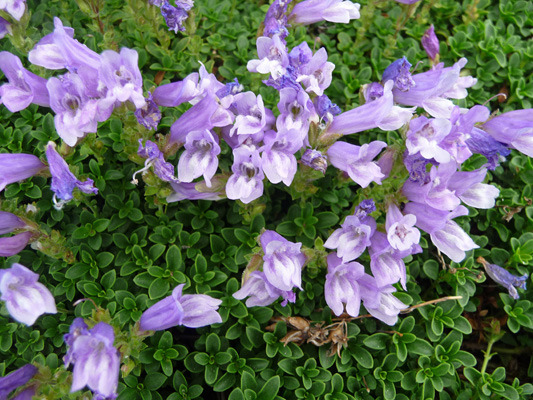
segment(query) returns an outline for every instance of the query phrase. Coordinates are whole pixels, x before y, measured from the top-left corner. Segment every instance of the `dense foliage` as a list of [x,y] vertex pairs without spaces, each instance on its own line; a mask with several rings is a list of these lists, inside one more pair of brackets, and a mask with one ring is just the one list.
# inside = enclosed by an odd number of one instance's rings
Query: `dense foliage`
[[[132,111],[119,109],[73,149],[60,149],[77,178],[92,178],[99,194],[91,197],[75,190],[73,202],[55,210],[49,180],[44,174],[8,186],[2,193],[0,209],[34,221],[40,244],[0,261],[4,269],[17,262],[33,270],[55,298],[58,314],[41,316],[32,327],[13,321],[3,305],[0,317],[0,376],[29,363],[39,366],[37,399],[87,399],[88,391],[70,393],[71,373],[63,366],[64,337],[75,317],[84,317],[91,327],[97,322],[109,322],[115,329],[115,344],[122,356],[118,399],[344,399],[528,399],[533,392],[533,333],[533,281],[529,278],[517,301],[486,275],[478,256],[504,267],[516,275],[530,274],[533,263],[533,159],[515,150],[492,172],[487,181],[501,190],[495,207],[486,211],[469,207],[469,215],[455,219],[479,247],[458,264],[440,254],[424,233],[420,241],[423,252],[407,258],[407,290],[395,293],[402,302],[410,306],[449,296],[460,298],[408,309],[393,328],[362,312],[360,318],[336,318],[326,304],[323,288],[327,271],[325,241],[362,200],[373,198],[377,205],[376,220],[384,224],[387,209],[379,204],[400,186],[394,179],[362,189],[335,168],[328,168],[325,178],[297,176],[292,186],[266,184],[263,196],[248,204],[231,200],[166,202],[173,189],[149,170],[136,186],[130,180],[145,162],[137,153],[140,138],[156,141],[191,106],[183,104],[175,108],[161,107],[163,115],[156,134],[139,125]],[[413,5],[362,0],[361,18],[346,24],[322,23],[289,28],[288,48],[306,41],[312,50],[324,46],[335,68],[327,96],[345,112],[362,103],[361,85],[379,80],[388,64],[403,56],[423,71],[429,64],[419,40],[431,23],[440,41],[440,59],[447,67],[466,56],[466,72],[479,80],[466,98],[456,103],[464,108],[483,103],[502,112],[532,107],[533,89],[533,3],[513,0],[424,0]],[[224,84],[236,78],[245,88],[261,95],[267,108],[276,109],[278,92],[262,83],[264,76],[247,72],[247,61],[257,58],[256,39],[269,4],[265,1],[197,0],[185,24],[186,32],[169,32],[158,8],[143,0],[27,0],[29,12],[0,44],[0,49],[17,54],[28,69],[47,79],[53,72],[30,64],[25,58],[36,43],[54,29],[53,16],[75,29],[75,38],[97,52],[125,47],[137,50],[145,93],[160,85],[180,80],[203,65]],[[292,242],[303,242],[308,262],[302,272],[302,288],[293,304],[249,308],[231,295],[240,289],[243,270],[261,249],[257,238],[264,229],[276,231]],[[221,323],[197,329],[176,327],[147,336],[138,334],[141,313],[168,295],[181,283],[186,294],[206,294],[221,300]],[[52,111],[34,104],[15,114],[0,106],[0,152],[44,155],[48,141],[59,142]],[[403,146],[401,132],[374,129],[345,137],[356,145],[378,140]],[[222,142],[220,168],[229,172],[231,148]],[[474,170],[485,163],[484,157],[476,154],[463,164],[463,170]],[[365,252],[357,261],[368,267],[371,258]],[[167,160],[177,165],[176,155]]]

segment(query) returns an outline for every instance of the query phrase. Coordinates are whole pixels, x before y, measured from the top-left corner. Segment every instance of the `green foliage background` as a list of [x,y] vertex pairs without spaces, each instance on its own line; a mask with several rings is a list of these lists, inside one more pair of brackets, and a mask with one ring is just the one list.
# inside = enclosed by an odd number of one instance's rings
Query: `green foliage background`
[[[63,336],[76,316],[113,322],[125,355],[118,399],[228,399],[232,400],[303,399],[528,399],[532,393],[533,363],[533,291],[528,288],[516,302],[485,275],[475,260],[479,255],[520,275],[530,271],[533,264],[533,160],[515,151],[489,178],[502,191],[494,210],[474,210],[458,221],[480,247],[459,264],[442,264],[434,246],[424,237],[421,243],[425,251],[408,262],[408,291],[397,294],[406,305],[459,294],[463,299],[428,305],[402,317],[393,329],[369,317],[348,323],[348,344],[339,357],[327,357],[329,346],[282,344],[288,326],[279,322],[273,333],[265,330],[272,316],[300,316],[329,326],[333,317],[323,298],[325,263],[322,243],[362,198],[384,198],[382,187],[362,190],[330,168],[325,179],[316,180],[316,193],[293,199],[292,193],[278,185],[267,186],[264,197],[246,206],[230,200],[165,203],[170,189],[149,172],[137,188],[129,180],[143,162],[136,154],[138,138],[151,138],[154,134],[140,127],[131,113],[116,113],[66,158],[77,176],[93,178],[100,191],[97,196],[79,196],[61,211],[53,210],[49,179],[38,177],[11,185],[3,193],[0,209],[33,218],[43,228],[42,253],[29,248],[0,262],[4,268],[18,261],[41,275],[40,281],[53,291],[59,314],[42,316],[32,328],[13,322],[3,307],[0,316],[0,376],[30,362],[45,365],[38,378],[43,381],[38,399],[81,398],[79,393],[69,394],[70,378],[62,366]],[[531,107],[533,95],[533,3],[527,1],[451,0],[425,0],[411,7],[389,1],[361,2],[361,19],[347,24],[324,23],[290,29],[289,48],[305,40],[314,49],[324,46],[336,67],[328,96],[345,111],[359,104],[359,86],[378,79],[391,61],[405,55],[420,71],[429,67],[419,40],[431,23],[441,41],[441,59],[447,66],[466,56],[466,70],[479,81],[459,105],[468,107],[485,102],[495,112]],[[27,67],[26,54],[41,37],[52,31],[54,15],[75,29],[75,37],[97,52],[128,47],[137,49],[145,89],[180,79],[199,68],[199,60],[222,80],[237,78],[246,88],[262,95],[270,109],[277,105],[277,91],[262,84],[260,75],[247,73],[246,62],[256,57],[255,39],[269,4],[263,1],[197,0],[185,34],[168,32],[159,11],[145,0],[36,0],[27,2],[31,14],[15,32],[13,43],[4,37],[0,48],[19,55]],[[258,251],[257,236],[263,228],[274,230],[309,247],[310,262],[303,274],[303,288],[294,305],[248,308],[230,295],[240,288],[240,276],[252,254]],[[184,293],[204,293],[223,300],[220,310],[224,323],[196,330],[177,327],[142,340],[130,331],[144,310],[167,295],[180,283],[186,283]],[[59,142],[50,110],[33,106],[14,115],[0,106],[0,151],[42,154],[48,140]],[[379,138],[391,144],[401,139],[399,134],[372,131],[353,136],[349,140],[360,145]],[[164,110],[158,133],[165,134],[186,106]],[[471,158],[464,167],[473,170],[485,163],[482,156]],[[223,148],[222,170],[230,170],[230,148]],[[46,78],[53,73],[32,65],[29,69]],[[489,346],[498,354],[489,359],[482,353]],[[35,204],[38,213],[27,213],[26,204]],[[73,303],[80,298],[91,298],[93,302]],[[507,99],[491,97],[499,93],[508,93]],[[360,261],[368,266],[366,254]]]

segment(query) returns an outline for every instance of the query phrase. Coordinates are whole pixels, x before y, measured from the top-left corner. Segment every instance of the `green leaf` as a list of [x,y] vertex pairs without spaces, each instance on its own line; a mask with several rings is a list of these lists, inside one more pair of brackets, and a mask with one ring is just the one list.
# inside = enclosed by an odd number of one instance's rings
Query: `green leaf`
[[379,350],[385,349],[387,345],[391,338],[389,334],[381,333],[377,333],[368,337],[363,340],[364,345],[372,349]]
[[161,278],[157,278],[151,282],[148,292],[150,299],[157,299],[162,297],[166,295],[169,289],[169,283],[165,280]]
[[166,261],[167,267],[176,270],[180,268],[182,263],[182,257],[180,249],[175,245],[173,245],[167,250],[166,257]]
[[280,376],[274,376],[267,381],[260,390],[257,395],[257,400],[274,400],[276,397],[280,387]]
[[219,352],[220,351],[221,343],[220,339],[217,334],[213,333],[207,337],[206,344],[206,352],[209,354],[213,355]]
[[90,268],[88,265],[84,264],[78,263],[69,268],[65,274],[66,279],[71,279],[75,280],[80,278],[86,274],[89,270]]

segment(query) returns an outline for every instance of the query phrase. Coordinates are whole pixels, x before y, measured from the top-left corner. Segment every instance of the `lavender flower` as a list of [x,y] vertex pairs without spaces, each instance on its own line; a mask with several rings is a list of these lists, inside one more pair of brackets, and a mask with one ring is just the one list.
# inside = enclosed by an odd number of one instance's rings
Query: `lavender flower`
[[175,192],[167,197],[167,202],[175,202],[185,200],[209,200],[216,201],[225,198],[224,191],[224,186],[217,181],[217,185],[213,185],[213,179],[212,184],[213,188],[211,190],[201,191],[196,188],[202,188],[202,183],[188,183],[178,182],[180,183],[170,182],[171,186]]
[[146,159],[145,165],[142,169],[135,172],[132,178],[132,184],[138,184],[138,180],[134,177],[139,173],[145,173],[149,168],[153,166],[155,174],[162,180],[166,182],[170,182],[179,183],[179,180],[174,176],[175,168],[171,163],[165,161],[163,153],[159,149],[157,145],[147,139],[145,146],[142,145],[142,139],[139,139],[138,155]]
[[8,184],[21,181],[37,174],[47,167],[36,156],[29,154],[16,154],[2,153],[0,156],[0,193]]
[[288,131],[268,131],[263,138],[264,142],[262,157],[262,169],[269,180],[273,183],[278,183],[282,181],[285,185],[290,186],[295,175],[297,167],[296,159],[294,155],[303,145],[302,139],[298,132],[294,130]]
[[484,209],[490,209],[494,207],[496,198],[499,196],[499,190],[494,186],[482,183],[481,182],[486,178],[487,170],[483,168],[475,171],[459,171],[453,174],[448,185],[449,190],[454,191],[456,196],[457,196],[466,204],[472,207]]
[[326,124],[332,122],[334,117],[342,112],[339,106],[333,104],[327,95],[321,95],[323,96],[318,96],[314,99],[314,103],[316,111],[321,121],[325,122]]
[[222,322],[222,318],[217,311],[222,301],[209,296],[200,294],[188,295],[183,295],[182,291],[185,284],[181,284],[174,289],[171,295],[153,305],[142,314],[140,321],[140,330],[164,330],[178,325],[182,325],[191,328],[196,328]]
[[232,169],[233,175],[228,179],[226,187],[226,193],[228,198],[234,200],[238,199],[246,204],[260,197],[263,193],[264,188],[263,183],[264,176],[263,172],[261,159],[258,152],[253,145],[249,146],[244,145],[233,150],[234,162]]
[[533,130],[532,126],[533,116],[533,109],[525,109],[523,110],[517,110],[504,113],[484,123],[481,128],[495,140],[507,144],[509,147],[514,148],[530,157],[533,157]]
[[[38,372],[38,368],[30,364],[26,364],[18,369],[3,377],[0,377],[0,399],[7,400],[8,396],[11,392],[24,385]],[[19,393],[13,400],[17,399],[22,400]]]
[[178,165],[178,179],[183,182],[191,182],[195,179],[203,175],[208,187],[211,187],[211,179],[214,175],[218,167],[218,159],[217,157],[221,150],[217,141],[218,137],[213,135],[208,129],[201,131],[192,131],[187,136],[185,146],[185,151],[180,157]]
[[325,298],[328,305],[336,316],[340,316],[344,310],[344,305],[346,305],[346,311],[351,317],[358,317],[361,302],[360,287],[359,289],[358,279],[365,275],[364,268],[360,263],[354,262],[345,263],[334,253],[328,255],[327,259],[328,265],[328,273],[326,276],[324,291]]
[[398,320],[398,316],[401,310],[406,309],[407,305],[402,302],[393,295],[396,290],[393,286],[389,285],[380,288],[376,288],[377,293],[379,293],[379,302],[377,306],[368,301],[364,301],[365,308],[372,316],[389,325],[392,326],[396,324]]
[[234,103],[237,113],[234,126],[230,129],[230,136],[233,136],[235,132],[239,135],[255,134],[265,130],[267,121],[267,115],[261,95],[256,95],[252,92],[244,92],[234,96],[235,103]]
[[14,263],[10,269],[0,270],[0,284],[1,300],[5,301],[6,307],[11,317],[20,322],[30,326],[34,324],[37,318],[44,313],[57,313],[55,302],[53,297],[49,290],[42,284],[38,282],[39,275],[20,264]]
[[[32,232],[23,232],[10,237],[0,237],[0,256],[7,257],[17,254],[25,248],[32,236]],[[12,213],[0,211],[0,235],[12,232],[16,230],[26,228],[26,223],[21,219]]]
[[519,299],[519,295],[516,289],[518,288],[526,290],[526,282],[528,277],[527,273],[520,277],[512,274],[505,269],[495,264],[491,264],[486,261],[483,257],[478,257],[477,261],[483,265],[487,274],[497,283],[505,287],[509,291],[509,295],[514,299]]
[[272,37],[277,34],[282,40],[289,34],[286,27],[287,23],[287,18],[286,14],[288,5],[290,4],[292,0],[275,0],[271,5],[268,10],[265,17],[264,24],[264,28],[263,35],[268,37]]
[[4,38],[7,33],[10,33],[11,35],[11,25],[8,21],[1,17],[0,18],[0,39]]
[[297,82],[301,82],[307,92],[313,92],[318,95],[323,95],[324,90],[331,84],[332,78],[332,72],[336,66],[332,63],[327,61],[327,53],[324,48],[320,48],[313,56],[310,61],[299,68]]
[[416,249],[409,248],[408,251],[400,252],[391,247],[386,235],[382,232],[376,231],[372,237],[372,242],[369,251],[371,259],[370,266],[373,275],[377,286],[381,287],[399,282],[406,291],[406,286],[407,276],[405,264],[402,259],[410,253],[420,252],[421,248],[413,246]]
[[87,94],[87,90],[80,77],[76,74],[68,73],[59,78],[51,77],[47,84],[47,88],[50,94],[50,106],[56,114],[54,118],[55,126],[59,135],[69,146],[74,147],[79,139],[85,137],[87,133],[93,133],[97,131],[97,113],[98,101],[95,99],[90,99]]
[[[51,188],[54,193],[54,204],[56,208],[61,209],[64,204],[65,204],[73,198],[72,192],[75,187],[87,194],[94,194],[98,193],[98,189],[94,187],[94,182],[92,179],[88,179],[83,182],[79,180],[70,172],[68,164],[65,161],[56,150],[56,146],[54,142],[49,142],[46,149],[46,154],[52,178]],[[58,203],[57,199],[58,197],[60,201]]]
[[341,258],[344,264],[358,258],[371,243],[370,238],[374,234],[376,227],[376,223],[374,219],[367,215],[367,211],[363,208],[358,207],[353,215],[347,217],[339,229],[335,230],[325,242],[324,247],[331,249],[337,249],[337,256]]
[[67,354],[69,357],[65,360],[67,368],[70,362],[74,363],[73,375],[71,392],[75,392],[87,386],[95,393],[95,398],[102,399],[113,399],[117,397],[117,391],[120,362],[120,354],[113,345],[115,337],[114,332],[112,327],[106,323],[100,322],[89,330],[80,327],[83,322],[79,318],[74,321],[76,329],[68,335],[65,335],[65,340],[69,346]]
[[256,43],[259,60],[249,60],[247,66],[248,71],[264,74],[272,74],[273,79],[277,79],[285,74],[289,61],[286,47],[278,35],[275,35],[271,38],[262,36],[257,39]]
[[246,307],[263,306],[268,306],[282,296],[284,300],[281,304],[282,306],[286,306],[288,302],[294,303],[296,299],[296,295],[292,290],[286,291],[282,291],[271,284],[266,277],[264,272],[257,271],[253,271],[249,276],[242,286],[241,289],[234,293],[233,297],[239,300],[249,297],[246,301]]
[[161,12],[170,31],[172,30],[176,33],[179,31],[185,31],[185,26],[184,28],[183,23],[188,17],[188,11],[193,7],[194,3],[192,0],[176,0],[176,7],[169,4],[168,0],[164,0],[161,6]]
[[315,170],[317,170],[325,174],[328,165],[327,160],[327,156],[322,154],[320,151],[313,149],[306,149],[300,160],[302,164],[303,164]]
[[375,141],[368,144],[364,144],[361,146],[352,145],[344,142],[336,142],[329,148],[327,153],[330,163],[337,168],[347,173],[353,181],[357,183],[364,188],[368,186],[371,182],[375,182],[381,185],[381,180],[384,176],[376,163],[372,161],[387,144],[380,141]]
[[386,218],[387,239],[391,246],[393,248],[400,251],[406,251],[412,248],[412,246],[419,243],[420,237],[420,231],[414,227],[417,218],[412,214],[402,215],[397,205],[390,203]]
[[412,76],[410,72],[411,65],[407,59],[404,57],[395,61],[385,69],[382,79],[384,83],[389,80],[393,80],[395,88],[401,91],[408,91],[411,87],[415,86],[415,82],[413,81]]
[[291,291],[295,286],[301,290],[301,274],[303,265],[305,264],[306,258],[301,251],[302,243],[293,243],[287,240],[274,231],[267,230],[260,235],[261,246],[264,252],[263,261],[264,261],[263,268],[266,278],[271,285],[282,291]]
[[409,128],[407,135],[406,145],[410,155],[413,155],[419,152],[423,157],[429,160],[432,159],[439,163],[448,163],[451,159],[450,153],[444,148],[443,143],[445,139],[452,129],[452,126],[449,120],[444,118],[430,119],[423,116],[410,121]]
[[422,45],[428,56],[431,60],[435,60],[440,51],[439,46],[439,42],[434,30],[434,26],[432,24],[426,31],[422,37],[421,40]]
[[26,5],[25,0],[5,0],[0,3],[0,9],[6,12],[12,16],[15,20],[19,21],[22,17],[25,11]]
[[0,104],[4,104],[9,111],[13,112],[17,112],[27,107],[32,103],[49,108],[49,95],[46,86],[46,80],[26,70],[18,57],[6,51],[0,52],[0,68],[9,82],[0,86]]
[[294,7],[289,19],[299,24],[307,25],[315,23],[323,20],[336,23],[348,23],[353,19],[359,19],[360,15],[359,10],[361,6],[357,3],[352,3],[351,1],[333,0],[307,0],[299,3]]
[[104,51],[101,55],[101,65],[99,71],[99,76],[100,84],[107,88],[106,97],[100,100],[98,105],[99,113],[99,117],[102,121],[108,119],[112,112],[116,102],[122,103],[128,101],[133,102],[136,108],[141,108],[145,106],[146,102],[143,95],[142,78],[138,65],[138,53],[134,50],[126,48],[122,48],[120,54],[111,50]]
[[493,170],[499,165],[499,161],[510,154],[510,149],[504,144],[494,139],[484,131],[478,128],[474,127],[469,134],[470,137],[465,142],[471,152],[481,154],[486,157],[488,162],[486,166],[488,169]]
[[278,117],[276,121],[276,126],[278,131],[287,130],[295,130],[298,132],[298,136],[303,140],[307,137],[310,122],[315,118],[316,114],[314,110],[313,105],[309,98],[309,96],[305,91],[299,90],[289,87],[280,90],[280,100],[277,106],[281,114]]
[[157,127],[161,118],[161,112],[156,104],[153,99],[152,93],[148,92],[148,97],[145,98],[146,104],[142,107],[137,109],[134,113],[137,119],[138,123],[142,125],[146,128],[150,130],[152,129],[157,130]]

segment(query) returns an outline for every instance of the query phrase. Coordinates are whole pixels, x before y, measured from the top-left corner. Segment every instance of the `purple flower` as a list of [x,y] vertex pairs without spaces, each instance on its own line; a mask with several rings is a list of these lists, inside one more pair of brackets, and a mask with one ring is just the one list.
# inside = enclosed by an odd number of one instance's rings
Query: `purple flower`
[[143,95],[142,78],[138,65],[138,55],[137,51],[126,48],[122,48],[120,54],[111,50],[104,51],[101,55],[101,65],[98,73],[100,84],[107,89],[106,97],[100,100],[98,105],[100,121],[108,119],[112,112],[116,102],[122,103],[128,101],[132,101],[137,109],[145,106],[146,102]]
[[257,271],[253,271],[249,276],[242,286],[241,289],[234,293],[233,297],[239,300],[249,297],[246,301],[246,307],[263,306],[268,306],[282,296],[284,300],[280,305],[285,306],[289,302],[294,303],[296,299],[296,295],[292,290],[282,291],[271,284],[266,277],[264,272]]
[[401,91],[408,91],[411,87],[415,86],[415,82],[413,81],[412,76],[410,72],[411,65],[407,59],[404,57],[395,61],[385,69],[382,79],[384,83],[389,80],[393,80],[395,88]]
[[4,38],[7,33],[10,33],[11,35],[11,25],[8,21],[1,17],[0,18],[0,39]]
[[[23,232],[10,237],[0,237],[0,256],[7,257],[17,254],[25,248],[32,236],[32,232]],[[21,219],[12,213],[0,211],[0,235],[13,232],[14,230],[26,228],[26,223]]]
[[99,97],[103,88],[99,87],[98,70],[101,64],[101,59],[100,55],[90,49],[85,45],[74,39],[74,30],[69,27],[64,27],[60,19],[54,16],[54,23],[55,27],[54,32],[43,37],[32,50],[28,54],[29,61],[33,64],[38,65],[53,70],[67,69],[71,72],[79,75],[88,91],[90,97]]
[[453,174],[448,184],[448,188],[454,192],[464,203],[472,207],[484,209],[490,209],[494,207],[496,198],[499,196],[499,190],[495,187],[481,182],[485,179],[487,172],[485,168],[473,171],[459,171]]
[[327,156],[322,154],[320,151],[313,149],[306,149],[300,160],[302,164],[303,164],[315,170],[317,170],[325,174],[328,165],[327,160]]
[[33,176],[47,167],[36,156],[29,154],[16,154],[2,153],[0,156],[0,192],[10,183],[18,182]]
[[315,23],[323,20],[336,23],[348,23],[353,19],[359,19],[360,15],[359,10],[361,6],[357,3],[352,3],[351,1],[333,0],[308,0],[299,3],[294,7],[289,19],[299,24],[307,25]]
[[149,91],[148,96],[145,98],[146,104],[142,107],[137,109],[134,113],[137,119],[138,123],[142,125],[146,128],[150,130],[152,129],[157,130],[157,127],[161,118],[161,112],[156,104],[153,99],[152,95]]
[[64,341],[67,346],[67,352],[63,359],[67,368],[74,361],[73,346],[75,340],[81,335],[85,335],[89,334],[88,327],[82,318],[75,318],[71,325],[69,329],[69,333],[64,335]]
[[1,300],[5,301],[6,307],[12,318],[29,326],[33,325],[38,317],[45,313],[55,314],[57,311],[54,299],[49,290],[42,284],[38,282],[39,275],[20,264],[14,263],[11,268],[0,270],[0,284]]
[[533,109],[525,109],[523,110],[517,110],[504,113],[484,123],[481,128],[495,140],[506,144],[530,157],[533,157],[533,129],[532,125],[533,119]]
[[466,256],[465,252],[479,247],[457,223],[452,220],[453,218],[468,214],[468,210],[463,206],[458,206],[455,210],[451,211],[438,210],[425,204],[410,202],[404,207],[404,212],[415,215],[417,219],[416,225],[421,229],[430,234],[430,237],[434,245],[442,252],[455,262],[461,262]]
[[406,145],[410,155],[419,153],[428,160],[433,159],[439,163],[448,163],[451,159],[450,154],[441,144],[450,132],[452,128],[450,121],[444,118],[430,119],[423,116],[410,121],[409,128],[407,135]]
[[306,258],[301,251],[302,243],[293,243],[287,240],[277,233],[271,230],[267,230],[260,235],[261,246],[264,252],[263,261],[263,271],[269,283],[281,291],[289,291],[296,287],[302,290],[301,283],[301,274],[304,263],[305,264]]
[[59,135],[69,146],[74,147],[79,139],[85,137],[87,133],[93,133],[97,131],[97,115],[98,101],[95,99],[90,99],[87,93],[87,91],[79,75],[68,73],[58,78],[54,77],[50,78],[47,84],[47,88],[50,94],[50,106],[56,114],[54,118],[55,126]]
[[211,189],[213,190],[205,191],[200,191],[196,188],[200,188],[203,186],[202,183],[196,183],[170,182],[171,186],[175,192],[167,197],[167,202],[175,202],[185,200],[211,200],[216,201],[225,198],[224,191],[224,186],[219,184],[211,186],[216,186]]
[[393,248],[399,251],[406,251],[412,248],[412,246],[419,243],[420,237],[420,231],[414,227],[417,218],[412,214],[402,215],[397,205],[390,203],[386,218],[387,239],[391,246]]
[[435,60],[440,51],[439,46],[439,42],[437,37],[435,33],[433,23],[426,31],[422,37],[421,40],[422,45],[428,56],[431,60]]
[[332,72],[336,66],[332,63],[327,61],[327,53],[324,48],[320,48],[313,56],[310,61],[299,68],[297,82],[301,82],[307,92],[313,92],[318,95],[322,95],[325,89],[328,88],[332,80]]
[[451,67],[444,68],[443,63],[439,64],[432,70],[422,73],[413,75],[414,86],[405,91],[394,88],[394,101],[398,104],[421,107],[431,115],[436,118],[449,118],[455,106],[448,98],[458,99],[465,98],[467,94],[466,88],[473,86],[478,80],[469,76],[460,77],[460,72],[467,62],[466,58],[462,58]]
[[278,117],[276,121],[276,126],[278,131],[287,130],[296,130],[301,140],[304,140],[307,136],[309,125],[315,114],[312,102],[310,101],[309,96],[305,91],[299,90],[289,87],[280,90],[280,100],[277,106],[281,114]]
[[365,309],[374,317],[391,326],[396,325],[400,311],[407,308],[408,306],[396,298],[393,294],[396,290],[392,285],[388,285],[380,288],[376,287],[376,291],[379,295],[378,305],[373,304],[369,301],[364,301]]
[[218,137],[214,136],[208,129],[201,131],[192,131],[186,136],[185,151],[180,157],[178,165],[178,180],[185,182],[191,182],[198,177],[203,176],[208,187],[211,187],[211,179],[214,175],[218,167],[218,156],[221,150],[217,141]]
[[357,207],[356,214],[347,217],[339,229],[335,230],[325,242],[324,247],[331,249],[337,249],[337,256],[341,258],[344,263],[357,259],[371,243],[370,239],[376,228],[376,221],[371,217],[366,215],[366,210]]
[[493,170],[499,165],[500,158],[504,158],[510,154],[510,149],[504,144],[494,139],[484,131],[475,127],[469,133],[470,138],[466,139],[466,144],[473,153],[481,154],[486,157],[488,162],[486,166],[488,169]]
[[[406,283],[407,279],[406,268],[402,258],[409,255],[405,253],[411,253],[411,247],[408,251],[400,252],[391,247],[386,235],[382,232],[376,231],[372,237],[372,242],[369,251],[371,259],[370,267],[376,283],[379,288],[388,285],[393,284],[399,281],[406,291]],[[414,252],[420,252],[422,248],[416,247]]]
[[169,4],[168,0],[164,0],[163,4],[161,6],[161,12],[170,31],[172,30],[176,33],[179,31],[185,31],[185,26],[184,28],[183,23],[188,17],[188,11],[193,7],[194,3],[192,0],[176,0],[176,7]]
[[357,183],[364,188],[368,186],[371,182],[375,182],[381,185],[381,180],[384,176],[376,163],[372,161],[387,144],[380,141],[374,141],[369,144],[365,144],[358,146],[342,142],[335,142],[327,151],[328,158],[331,164],[337,168],[347,173],[353,181]]
[[244,145],[233,150],[234,160],[232,168],[233,175],[228,179],[226,187],[226,194],[229,199],[236,200],[240,200],[246,204],[260,197],[263,193],[263,181],[264,177],[260,155],[255,146],[248,146]]
[[12,16],[15,20],[19,21],[22,17],[25,11],[26,5],[25,0],[5,0],[0,3],[0,9],[6,12]]
[[142,314],[140,321],[140,330],[164,330],[178,325],[182,325],[191,328],[196,328],[222,322],[222,318],[217,311],[222,301],[209,296],[200,294],[188,295],[183,295],[182,290],[185,284],[181,284],[174,289],[171,295],[153,305]]
[[527,273],[520,277],[512,274],[505,269],[495,264],[491,264],[481,257],[476,260],[483,264],[486,272],[495,282],[505,287],[509,291],[509,295],[514,299],[519,299],[519,295],[516,288],[526,290],[526,282],[528,277]]
[[249,60],[247,66],[248,71],[264,74],[272,74],[273,79],[277,79],[285,74],[289,61],[286,47],[278,35],[275,35],[271,38],[262,36],[257,39],[256,43],[259,60]]
[[165,161],[163,153],[159,149],[157,145],[147,139],[145,146],[142,145],[142,139],[139,139],[138,155],[146,159],[144,168],[135,172],[132,178],[132,183],[136,185],[139,181],[135,178],[136,174],[146,172],[149,168],[153,166],[155,174],[162,180],[166,182],[173,182],[178,183],[179,181],[175,176],[175,167],[170,163]]
[[403,158],[404,164],[409,173],[409,179],[410,181],[419,183],[421,185],[427,183],[431,180],[430,175],[426,170],[426,166],[431,163],[430,160],[425,159],[420,153],[413,155],[408,155],[408,151],[405,151]]
[[[47,146],[46,150],[46,154],[52,179],[51,188],[54,193],[54,203],[56,208],[60,209],[62,206],[73,198],[72,193],[75,187],[87,194],[94,194],[98,193],[98,189],[94,187],[94,182],[92,179],[88,179],[83,182],[76,178],[69,169],[68,165],[55,149],[56,147],[55,143],[50,141]],[[56,199],[59,198],[59,203]]]
[[287,23],[287,18],[286,14],[288,5],[290,4],[292,0],[275,0],[271,5],[268,10],[265,17],[264,24],[264,28],[263,35],[268,37],[272,37],[277,34],[282,40],[289,34],[286,27]]
[[[6,400],[11,392],[24,385],[38,372],[38,368],[30,364],[26,364],[18,369],[3,377],[0,377],[0,399]],[[19,393],[13,400],[17,399],[22,400]]]
[[333,104],[327,95],[321,95],[323,96],[318,96],[314,99],[314,103],[316,111],[320,119],[326,123],[331,123],[334,117],[342,112],[339,106]]
[[273,183],[278,183],[282,181],[285,185],[290,186],[297,170],[297,163],[294,154],[303,146],[302,138],[296,130],[291,130],[287,131],[268,131],[263,138],[265,144],[262,148],[262,169],[269,180]]
[[237,77],[236,79],[235,77],[233,82],[226,83],[224,87],[220,89],[215,93],[218,98],[222,99],[228,96],[233,96],[237,94],[242,92],[244,89],[243,85],[239,83]]
[[328,305],[336,316],[340,316],[344,310],[344,304],[346,307],[346,312],[353,317],[357,317],[359,313],[361,298],[358,280],[365,274],[363,265],[359,263],[355,262],[344,263],[336,254],[332,253],[327,256],[328,268],[328,273],[326,276],[324,291],[325,298]]
[[230,136],[233,136],[235,132],[239,135],[254,134],[264,131],[266,127],[267,120],[267,116],[261,95],[256,95],[252,92],[244,92],[234,96],[235,103],[234,103],[237,113],[234,125],[230,131]]
[[46,86],[46,80],[26,70],[18,57],[6,51],[0,52],[0,68],[9,82],[0,86],[0,104],[4,104],[9,111],[13,112],[17,112],[27,107],[32,103],[49,108],[49,95]]
[[80,328],[81,322],[77,318],[73,324],[77,324],[73,334],[71,329],[71,336],[65,334],[65,339],[72,342],[68,343],[69,347],[67,354],[69,355],[67,366],[70,362],[74,363],[71,392],[75,392],[87,386],[95,393],[95,398],[104,399],[113,399],[117,397],[117,391],[120,363],[120,354],[113,345],[115,337],[114,332],[112,327],[106,323],[100,322],[91,329]]

